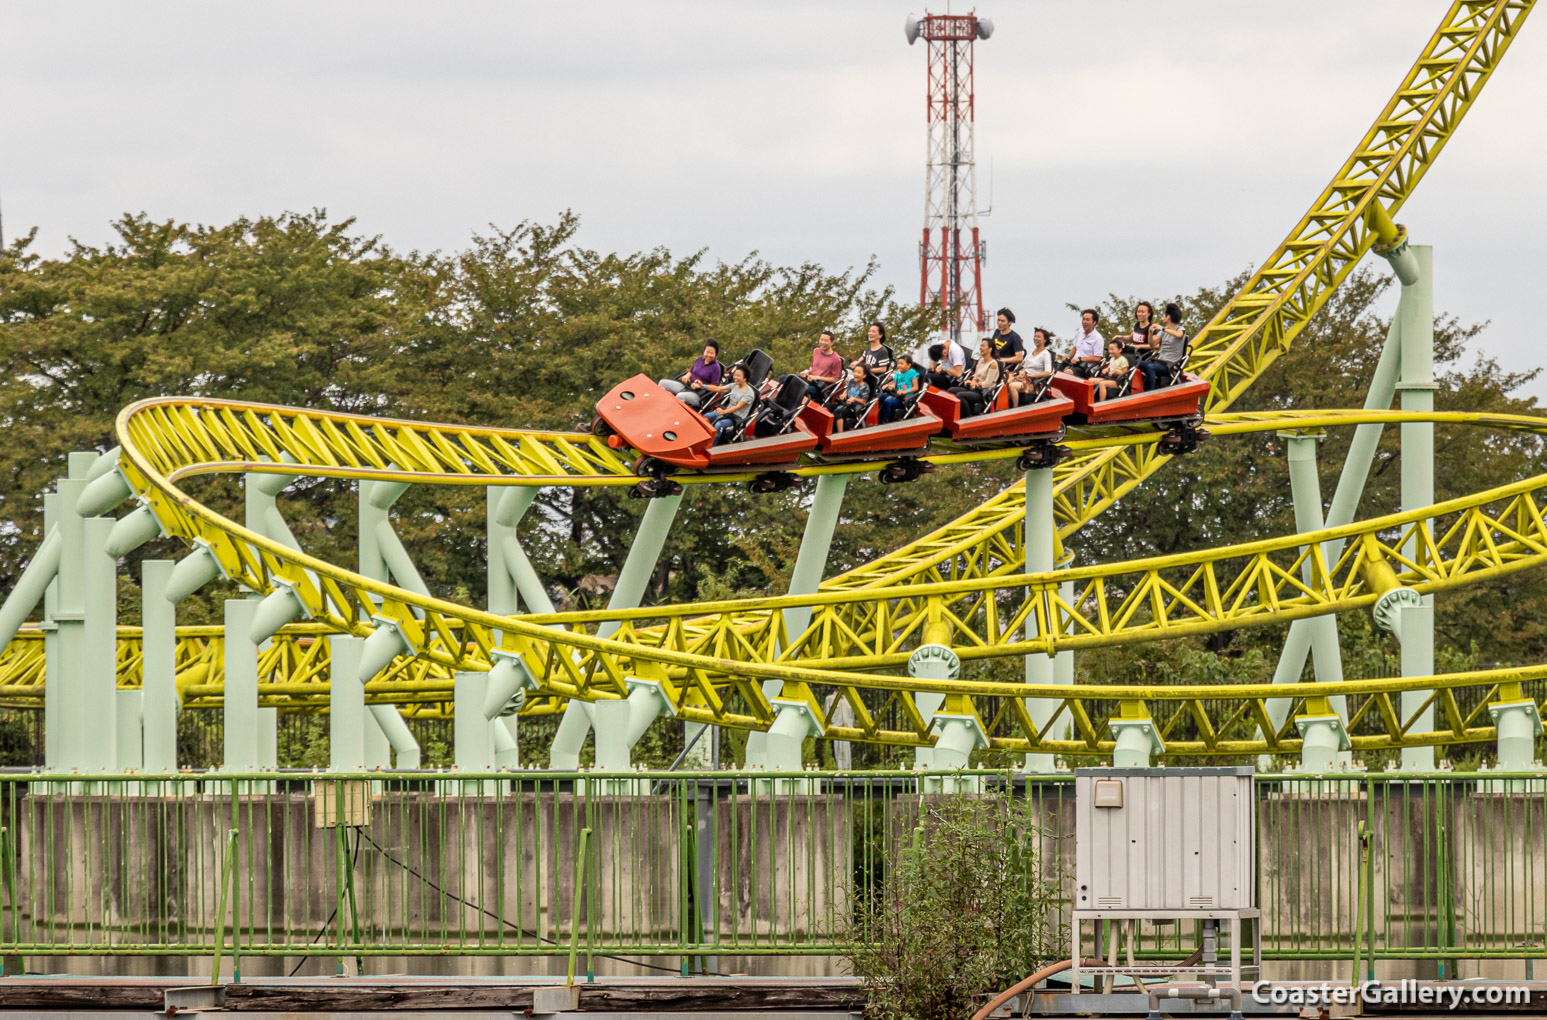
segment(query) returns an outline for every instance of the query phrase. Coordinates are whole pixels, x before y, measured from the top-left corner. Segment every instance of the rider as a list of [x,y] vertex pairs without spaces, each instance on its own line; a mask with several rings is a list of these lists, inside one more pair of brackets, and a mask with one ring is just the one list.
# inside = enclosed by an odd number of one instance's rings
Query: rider
[[850,380],[831,404],[835,417],[835,432],[843,432],[849,423],[857,423],[869,405],[872,393],[868,369],[864,363],[856,362],[852,367]]
[[824,329],[820,335],[817,347],[813,349],[810,367],[799,374],[801,378],[818,388],[818,393],[825,393],[840,383],[844,375],[842,358],[834,351],[835,335],[831,329]]
[[1007,372],[1017,367],[1022,363],[1025,353],[1023,340],[1012,328],[1016,315],[1006,306],[997,311],[997,331],[991,336],[993,357],[1000,362],[1001,372]]
[[897,357],[897,368],[889,381],[883,383],[882,388],[886,392],[881,401],[879,412],[879,422],[884,423],[890,422],[903,411],[905,402],[910,397],[914,395],[923,383],[910,354],[903,354]]
[[756,395],[748,380],[748,373],[745,366],[739,363],[732,367],[732,383],[724,389],[724,397],[720,408],[705,415],[706,419],[716,430],[715,446],[725,442],[738,426],[745,423],[751,413]]
[[965,357],[961,347],[953,341],[948,339],[938,343],[930,345],[927,352],[930,360],[929,370],[922,376],[928,384],[944,389],[960,385],[965,366]]
[[1073,362],[1069,371],[1082,378],[1089,378],[1096,374],[1103,359],[1104,339],[1096,328],[1099,321],[1099,313],[1093,309],[1084,309],[1081,315],[1081,330],[1076,336],[1069,355]]
[[978,364],[964,385],[954,387],[949,391],[960,400],[963,416],[981,414],[987,403],[988,396],[998,385],[1000,374],[999,362],[992,357],[992,339],[985,337],[980,344]]
[[1151,356],[1158,347],[1158,342],[1154,339],[1155,327],[1153,320],[1153,306],[1148,300],[1141,300],[1136,304],[1134,312],[1135,323],[1125,342],[1124,355],[1137,364],[1139,359]]
[[1105,365],[1093,379],[1093,400],[1101,400],[1116,395],[1131,368],[1123,352],[1124,345],[1122,339],[1113,339],[1108,342],[1108,357]]
[[661,388],[676,396],[679,401],[695,409],[701,406],[704,392],[710,387],[718,387],[723,378],[723,366],[718,360],[719,346],[717,341],[708,339],[700,357],[694,361],[689,370],[677,379],[665,379],[658,381]]
[[1038,327],[1033,332],[1034,349],[1026,358],[1020,371],[1013,376],[1008,384],[1012,397],[1012,406],[1016,406],[1038,389],[1041,381],[1050,377],[1054,369],[1051,352],[1047,349],[1052,337],[1046,328]]
[[865,365],[870,375],[879,378],[887,372],[891,370],[896,360],[892,349],[886,343],[886,333],[884,325],[879,322],[872,322],[867,331],[867,349],[860,355],[859,362]]
[[1156,355],[1138,366],[1144,378],[1144,389],[1148,391],[1169,383],[1174,371],[1184,358],[1187,340],[1185,331],[1181,325],[1182,314],[1178,304],[1169,301],[1165,307],[1163,323],[1153,334],[1157,350]]

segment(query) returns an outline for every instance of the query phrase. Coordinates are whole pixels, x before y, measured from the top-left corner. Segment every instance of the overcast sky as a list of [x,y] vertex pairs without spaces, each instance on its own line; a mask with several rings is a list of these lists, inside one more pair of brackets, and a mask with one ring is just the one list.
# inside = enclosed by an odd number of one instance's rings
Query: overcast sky
[[[902,37],[909,0],[761,4],[659,0],[597,3],[0,3],[0,186],[7,237],[38,225],[42,252],[59,254],[69,236],[102,243],[110,220],[128,210],[202,223],[321,206],[402,248],[457,250],[486,225],[551,220],[566,207],[583,216],[581,244],[606,251],[664,246],[734,260],[753,250],[776,262],[853,266],[878,256],[883,281],[914,295],[923,201],[925,50]],[[992,0],[978,9],[997,29],[977,50],[979,199],[986,203],[993,164],[993,214],[984,220],[986,300],[1068,336],[1074,321],[1063,303],[1093,301],[1110,291],[1158,296],[1215,282],[1267,256],[1347,156],[1439,22],[1445,0],[1297,0],[1292,4],[1208,0]],[[1484,346],[1512,368],[1542,364],[1538,293],[1547,223],[1546,24],[1528,23],[1449,147],[1400,215],[1416,242],[1436,245],[1436,306],[1467,320],[1492,319]]]

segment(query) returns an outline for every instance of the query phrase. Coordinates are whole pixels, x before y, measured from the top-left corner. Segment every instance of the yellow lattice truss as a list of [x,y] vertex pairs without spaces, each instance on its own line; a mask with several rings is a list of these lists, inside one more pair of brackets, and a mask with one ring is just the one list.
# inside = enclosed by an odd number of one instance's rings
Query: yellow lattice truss
[[[944,633],[962,660],[1024,655],[1213,632],[1366,608],[1393,582],[1430,593],[1541,564],[1547,554],[1541,506],[1547,475],[1439,505],[1326,531],[1177,556],[1038,574],[1023,574],[1024,490],[1016,486],[929,536],[824,584],[814,596],[507,618],[413,594],[313,558],[247,530],[193,500],[177,486],[186,477],[217,472],[267,472],[450,485],[633,485],[632,464],[592,436],[429,424],[234,402],[168,397],[131,405],[117,419],[121,473],[170,535],[211,550],[228,576],[261,593],[283,584],[301,596],[312,623],[286,628],[259,662],[265,702],[303,709],[326,704],[327,633],[367,634],[388,620],[415,649],[367,687],[367,696],[431,714],[447,711],[453,671],[489,669],[495,647],[518,654],[542,686],[526,710],[551,713],[568,700],[625,697],[629,677],[657,681],[681,719],[761,730],[774,718],[764,687],[808,703],[819,720],[833,691],[854,708],[854,727],[824,726],[828,737],[910,745],[934,742],[909,695],[928,690],[956,696],[959,710],[976,712],[975,697],[1003,699],[987,725],[994,747],[1066,753],[1110,751],[1107,718],[1145,711],[1157,719],[1169,754],[1208,755],[1298,751],[1292,721],[1274,729],[1266,704],[1287,697],[1283,687],[1031,687],[1023,684],[919,680],[897,675],[927,626]],[[1195,340],[1193,367],[1213,384],[1206,408],[1215,436],[1375,422],[1429,421],[1452,425],[1547,432],[1547,418],[1347,411],[1239,415],[1225,410],[1294,340],[1375,241],[1375,229],[1400,207],[1448,140],[1532,7],[1532,0],[1457,1],[1355,151],[1282,244]],[[1348,694],[1351,729],[1368,719],[1381,733],[1351,738],[1358,749],[1488,741],[1486,701],[1520,698],[1520,684],[1547,675],[1540,667],[1450,676],[1295,686],[1295,705]],[[1077,455],[1055,469],[1055,511],[1063,540],[1166,462],[1152,434],[1091,434],[1070,441]],[[213,703],[221,692],[221,633],[214,628],[179,631],[178,687],[187,704]],[[35,698],[42,681],[41,636],[24,632],[0,658],[0,699]],[[1442,729],[1415,733],[1403,725],[1393,697],[1404,690],[1433,690]],[[1058,700],[1060,738],[1032,724],[1023,698]],[[120,683],[139,684],[138,635],[126,629],[120,640]],[[938,464],[1017,455],[1003,450],[940,453]],[[809,624],[799,633],[786,632],[784,609],[810,609]],[[684,484],[724,483],[737,477],[684,474]],[[802,474],[865,470],[848,465],[800,468]],[[597,635],[604,622],[620,625],[607,640]],[[904,720],[901,729],[881,725],[888,714]],[[1173,736],[1185,720],[1196,739]]]

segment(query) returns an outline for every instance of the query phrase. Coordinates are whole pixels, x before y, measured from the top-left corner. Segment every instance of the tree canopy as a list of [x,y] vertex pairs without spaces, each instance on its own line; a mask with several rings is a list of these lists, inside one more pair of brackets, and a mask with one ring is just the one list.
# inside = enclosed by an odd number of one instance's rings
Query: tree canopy
[[[897,350],[915,348],[931,331],[925,313],[876,283],[877,265],[835,271],[813,264],[780,267],[753,254],[731,264],[665,250],[603,254],[581,246],[575,215],[477,234],[462,252],[401,253],[346,220],[315,210],[207,227],[128,214],[113,224],[116,240],[100,247],[76,243],[56,258],[40,255],[30,234],[0,252],[0,415],[10,439],[0,450],[0,590],[9,590],[41,537],[41,494],[62,472],[70,450],[110,448],[114,415],[137,399],[170,394],[203,395],[439,421],[563,430],[590,420],[596,398],[627,374],[678,374],[711,337],[733,358],[756,346],[772,354],[781,370],[799,369],[823,327],[837,330],[840,351],[858,352],[867,323],[884,320]],[[1294,531],[1282,440],[1265,435],[1212,441],[1123,499],[1071,543],[1083,559],[1125,558],[1221,545]],[[783,591],[804,521],[802,490],[761,496],[724,486],[690,489],[649,596],[656,600]],[[1355,274],[1237,406],[1238,410],[1359,407],[1388,325],[1375,311],[1389,278],[1368,266]],[[845,570],[912,540],[1017,481],[1009,461],[947,468],[909,485],[884,487],[867,475],[851,486],[827,573]],[[563,601],[575,602],[584,577],[617,573],[642,507],[619,492],[551,489],[521,526],[535,564]],[[1441,642],[1481,661],[1534,662],[1547,653],[1547,581],[1539,570],[1484,583],[1438,600]],[[435,594],[483,603],[483,495],[479,490],[421,485],[398,502],[395,523]],[[1441,316],[1435,324],[1439,408],[1536,414],[1536,401],[1518,394],[1537,372],[1506,369],[1479,347],[1484,328]],[[1437,447],[1437,494],[1442,500],[1539,472],[1543,445],[1535,436],[1441,427]],[[1141,661],[1124,651],[1081,658],[1093,679],[1121,680],[1129,670],[1218,670],[1249,680],[1269,668],[1279,629],[1235,633]],[[298,481],[281,504],[307,551],[341,564],[356,561],[354,495],[347,484],[321,479]],[[1360,513],[1368,515],[1397,508],[1397,430],[1387,429]],[[1194,330],[1240,285],[1238,277],[1175,296]],[[1350,433],[1331,434],[1319,449],[1323,494],[1330,499]],[[212,505],[238,516],[240,494],[233,479],[189,482]],[[1113,294],[1101,305],[1105,322],[1129,322],[1133,299]],[[134,557],[176,555],[167,543],[152,543]]]

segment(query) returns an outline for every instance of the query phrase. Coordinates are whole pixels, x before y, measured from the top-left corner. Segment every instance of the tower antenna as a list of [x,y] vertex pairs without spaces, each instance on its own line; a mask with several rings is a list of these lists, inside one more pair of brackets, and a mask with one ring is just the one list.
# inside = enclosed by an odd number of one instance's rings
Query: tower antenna
[[974,42],[988,39],[994,29],[991,20],[979,17],[973,12],[963,15],[926,15],[921,19],[907,18],[904,31],[910,45],[922,37],[927,46],[926,122],[927,126],[925,219],[920,247],[920,304],[938,308],[941,336],[957,342],[988,327],[982,296],[981,268],[985,260],[985,245],[979,231],[975,192],[974,132]]

